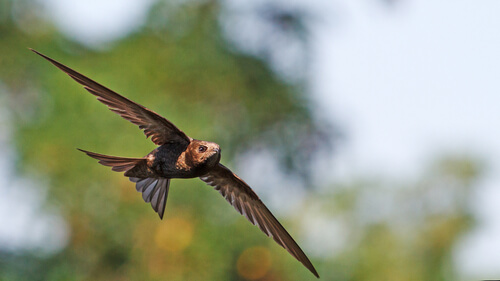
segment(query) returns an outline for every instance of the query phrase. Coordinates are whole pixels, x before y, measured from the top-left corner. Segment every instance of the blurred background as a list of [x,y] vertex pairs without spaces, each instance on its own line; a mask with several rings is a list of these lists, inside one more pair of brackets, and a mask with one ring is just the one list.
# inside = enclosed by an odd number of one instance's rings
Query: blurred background
[[144,202],[130,181],[77,151],[76,147],[106,154],[140,158],[155,147],[135,126],[113,114],[66,75],[27,49],[32,47],[168,118],[191,137],[218,142],[223,149],[222,162],[246,180],[303,248],[324,280],[471,280],[500,278],[500,132],[497,128],[500,117],[499,73],[500,69],[500,2],[491,0],[476,2],[397,0],[332,1],[238,0],[124,0],[118,1],[0,0],[0,262],[0,280],[314,280],[310,272],[241,216],[217,192],[199,180],[173,180],[163,222]]

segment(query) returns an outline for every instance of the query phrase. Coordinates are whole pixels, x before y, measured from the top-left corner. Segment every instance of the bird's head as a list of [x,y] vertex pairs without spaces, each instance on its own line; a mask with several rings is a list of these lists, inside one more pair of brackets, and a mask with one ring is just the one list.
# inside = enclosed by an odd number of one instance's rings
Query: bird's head
[[196,166],[202,165],[206,166],[211,167],[215,166],[219,161],[221,156],[220,153],[220,149],[219,145],[213,142],[204,141],[196,140],[192,140],[187,150],[189,151],[189,157],[192,163]]

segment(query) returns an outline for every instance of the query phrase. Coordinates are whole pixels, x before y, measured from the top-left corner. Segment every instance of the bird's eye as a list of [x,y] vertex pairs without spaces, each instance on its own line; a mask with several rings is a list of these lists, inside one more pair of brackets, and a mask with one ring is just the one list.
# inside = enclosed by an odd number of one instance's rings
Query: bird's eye
[[198,151],[201,153],[205,152],[207,149],[207,147],[202,145],[200,147],[199,145]]

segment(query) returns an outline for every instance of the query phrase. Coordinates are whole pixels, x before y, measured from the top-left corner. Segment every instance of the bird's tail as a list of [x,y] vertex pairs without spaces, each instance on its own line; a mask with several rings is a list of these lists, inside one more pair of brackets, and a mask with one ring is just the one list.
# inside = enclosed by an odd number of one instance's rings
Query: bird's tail
[[170,179],[166,178],[161,178],[151,174],[151,171],[147,167],[147,158],[127,158],[111,156],[100,154],[78,149],[93,158],[98,160],[101,165],[112,167],[112,171],[125,172],[125,176],[129,177],[131,181],[136,183],[136,187],[137,191],[141,192],[145,202],[150,203],[154,210],[156,211],[162,220],[169,191]]
[[105,166],[112,167],[112,170],[118,172],[126,172],[137,166],[139,164],[146,162],[146,158],[127,158],[112,156],[105,155],[87,151],[81,149],[77,149],[85,153],[89,156],[100,161],[97,162]]

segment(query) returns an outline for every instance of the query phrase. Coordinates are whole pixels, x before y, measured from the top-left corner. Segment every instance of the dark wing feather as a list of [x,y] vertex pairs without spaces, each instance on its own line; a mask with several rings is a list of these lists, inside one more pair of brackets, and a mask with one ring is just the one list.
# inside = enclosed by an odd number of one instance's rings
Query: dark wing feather
[[236,210],[247,218],[252,224],[256,225],[267,235],[273,238],[278,244],[284,248],[307,268],[317,277],[320,278],[314,267],[307,257],[297,244],[284,228],[267,208],[252,189],[241,179],[222,164],[219,164],[209,173],[199,178],[208,184],[215,187],[221,194]]
[[161,145],[169,141],[174,141],[182,143],[189,144],[190,138],[169,121],[158,114],[124,97],[102,85],[66,66],[32,49],[29,49],[44,58],[63,71],[80,84],[88,91],[97,97],[99,101],[108,106],[110,110],[120,115],[125,119],[137,125],[143,130],[146,137],[151,137],[151,140],[157,145]]

